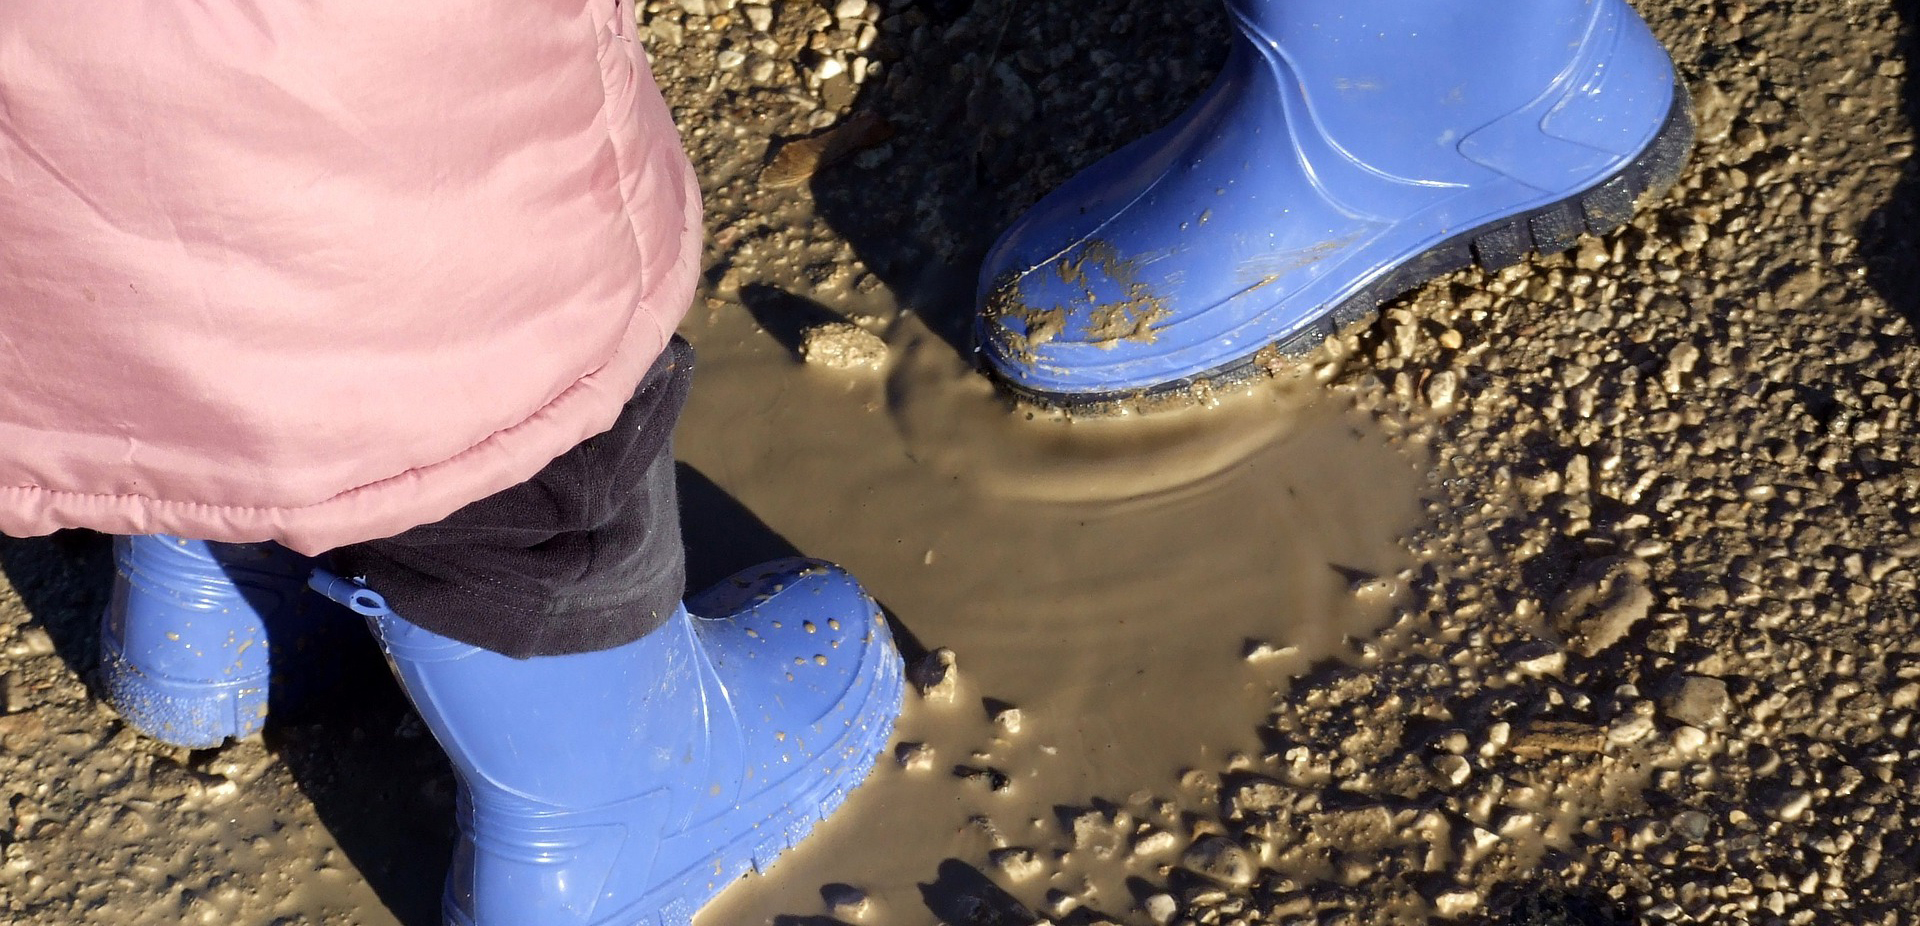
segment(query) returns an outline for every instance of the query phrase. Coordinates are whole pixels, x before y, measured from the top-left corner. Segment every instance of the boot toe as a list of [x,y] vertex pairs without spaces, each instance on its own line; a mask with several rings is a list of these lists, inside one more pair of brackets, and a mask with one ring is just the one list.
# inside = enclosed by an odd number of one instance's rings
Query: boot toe
[[677,877],[670,892],[695,909],[748,869],[764,869],[843,803],[848,793],[866,778],[886,744],[904,699],[904,669],[882,612],[856,581],[836,566],[815,560],[790,559],[749,570],[686,602],[694,628],[739,722],[742,772],[736,788],[718,789],[696,815],[700,822],[661,851],[698,860]]
[[881,609],[853,578],[837,566],[817,560],[789,559],[750,569],[687,601],[695,629],[744,727],[750,731],[773,731],[773,762],[784,765],[807,761],[807,753],[862,723],[872,722],[870,701],[890,684],[899,689],[898,657]]
[[1380,228],[1380,223],[1337,207],[1302,169],[1274,82],[1257,56],[1240,49],[1209,93],[1173,125],[1097,163],[1042,200],[1001,237],[983,267],[976,337],[983,359],[1004,384],[1048,404],[1074,405],[1073,398],[1106,398],[1202,376],[1223,361],[1255,352],[1303,320],[1272,317],[1276,302],[1337,266]]

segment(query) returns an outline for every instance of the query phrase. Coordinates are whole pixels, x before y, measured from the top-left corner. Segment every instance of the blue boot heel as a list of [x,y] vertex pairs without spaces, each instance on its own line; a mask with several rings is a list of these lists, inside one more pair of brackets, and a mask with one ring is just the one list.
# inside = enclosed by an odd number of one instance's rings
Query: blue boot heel
[[111,602],[101,621],[101,680],[107,699],[126,720],[143,733],[178,747],[207,748],[260,731],[271,709],[284,710],[302,702],[327,673],[322,663],[335,635],[359,632],[347,612],[306,588],[315,561],[272,543],[228,544],[157,535],[115,537],[116,576]]

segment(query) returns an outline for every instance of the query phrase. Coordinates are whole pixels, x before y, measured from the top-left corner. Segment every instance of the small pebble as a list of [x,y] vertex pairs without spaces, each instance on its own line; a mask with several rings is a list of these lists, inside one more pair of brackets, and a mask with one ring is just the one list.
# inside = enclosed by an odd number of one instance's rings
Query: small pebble
[[1697,727],[1687,726],[1681,726],[1672,733],[1672,743],[1675,751],[1682,754],[1691,754],[1697,752],[1706,745],[1709,739],[1708,735]]
[[1298,648],[1293,646],[1276,646],[1265,641],[1250,641],[1245,649],[1244,656],[1248,662],[1260,663],[1298,654]]
[[915,742],[902,742],[895,749],[895,759],[901,768],[908,771],[923,771],[931,768],[934,760],[934,750],[927,744]]
[[1132,845],[1132,852],[1137,856],[1158,856],[1171,851],[1178,845],[1178,838],[1172,833],[1165,830],[1154,829],[1136,836]]
[[1450,370],[1442,370],[1430,377],[1425,386],[1425,398],[1430,407],[1443,411],[1453,408],[1457,398],[1459,382],[1457,374]]
[[1710,818],[1700,811],[1688,810],[1676,815],[1673,822],[1673,831],[1694,844],[1705,840],[1710,830]]
[[1691,675],[1684,679],[1673,693],[1661,699],[1660,704],[1664,714],[1674,721],[1703,729],[1712,729],[1723,725],[1732,703],[1727,685],[1722,679]]
[[1479,911],[1482,900],[1478,891],[1467,888],[1454,888],[1441,893],[1433,898],[1434,912],[1441,917],[1451,919],[1462,917]]
[[1022,847],[1013,847],[993,850],[989,854],[989,861],[1008,879],[1015,882],[1025,881],[1036,877],[1044,873],[1044,865],[1037,855],[1031,849]]
[[23,628],[15,640],[6,647],[6,655],[14,657],[28,657],[50,655],[56,651],[52,638],[44,628],[34,625]]
[[830,322],[810,327],[802,332],[799,353],[802,360],[809,364],[839,370],[876,370],[884,366],[888,353],[887,344],[877,335],[849,322]]
[[1801,790],[1794,790],[1786,793],[1771,808],[1770,815],[1776,819],[1785,822],[1792,822],[1801,818],[1811,806],[1812,797],[1808,792]]
[[829,884],[821,889],[823,899],[829,911],[833,916],[844,919],[859,919],[865,916],[871,908],[871,902],[867,894],[859,888],[849,884]]
[[1182,867],[1230,887],[1242,887],[1252,883],[1257,873],[1256,867],[1245,849],[1226,836],[1208,836],[1196,841],[1182,856]]
[[949,703],[953,700],[957,686],[957,659],[952,650],[943,647],[933,651],[916,663],[910,673],[910,679],[916,690],[924,700],[937,703]]
[[1146,898],[1142,904],[1142,908],[1154,923],[1163,926],[1172,922],[1177,912],[1177,903],[1171,895],[1164,893],[1156,893]]
[[828,57],[820,61],[813,71],[813,75],[818,81],[825,82],[841,75],[846,71],[846,64],[838,58]]
[[1433,767],[1448,784],[1457,787],[1465,783],[1471,775],[1471,765],[1468,760],[1461,756],[1449,754],[1441,756],[1433,761]]

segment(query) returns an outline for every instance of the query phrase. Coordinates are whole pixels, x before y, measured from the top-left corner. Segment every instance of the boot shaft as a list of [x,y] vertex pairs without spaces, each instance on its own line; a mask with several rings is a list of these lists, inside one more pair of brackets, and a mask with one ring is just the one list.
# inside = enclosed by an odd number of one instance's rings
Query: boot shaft
[[1296,81],[1306,120],[1335,149],[1373,173],[1423,186],[1469,184],[1483,179],[1487,165],[1507,173],[1506,152],[1496,150],[1478,158],[1468,137],[1518,112],[1531,119],[1529,145],[1537,147],[1540,127],[1575,144],[1604,146],[1611,154],[1627,154],[1642,137],[1609,139],[1607,127],[1636,130],[1658,117],[1671,102],[1671,81],[1648,81],[1628,101],[1617,85],[1595,106],[1585,106],[1574,88],[1597,97],[1610,72],[1659,76],[1671,72],[1665,51],[1625,0],[1227,0],[1227,6],[1246,46]]
[[[710,664],[692,636],[684,608],[648,636],[615,649],[588,653],[516,659],[428,631],[395,614],[377,593],[323,572],[315,574],[315,588],[365,617],[408,697],[473,791],[473,800],[483,809],[499,801],[579,806],[625,801],[636,797],[635,782],[660,781],[712,764],[714,721],[729,713]],[[690,814],[691,800],[674,800],[673,816]]]
[[116,575],[105,629],[130,650],[142,653],[144,666],[162,674],[181,672],[197,676],[230,674],[257,660],[264,666],[268,644],[264,622],[268,617],[290,613],[301,606],[313,560],[271,543],[229,544],[159,535],[117,536],[114,541]]

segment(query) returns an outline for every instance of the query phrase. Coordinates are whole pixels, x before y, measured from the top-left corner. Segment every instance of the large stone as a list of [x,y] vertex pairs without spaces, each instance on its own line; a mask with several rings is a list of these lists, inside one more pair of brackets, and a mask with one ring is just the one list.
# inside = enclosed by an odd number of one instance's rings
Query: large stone
[[1593,657],[1623,639],[1634,626],[1649,615],[1655,599],[1645,585],[1648,569],[1645,563],[1632,557],[1620,556],[1600,559],[1587,564],[1573,583],[1553,602],[1550,612],[1555,628],[1565,635],[1574,651]]
[[1248,852],[1234,841],[1223,836],[1213,835],[1195,841],[1182,856],[1182,865],[1189,870],[1229,887],[1243,887],[1252,883],[1257,873],[1257,867]]
[[1659,700],[1663,714],[1673,721],[1704,729],[1712,729],[1724,725],[1731,706],[1731,700],[1727,684],[1723,680],[1704,676],[1690,675],[1685,677],[1673,691]]

